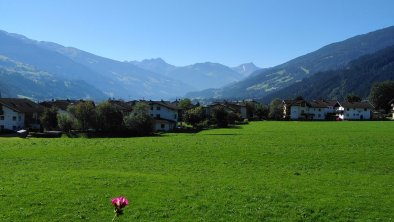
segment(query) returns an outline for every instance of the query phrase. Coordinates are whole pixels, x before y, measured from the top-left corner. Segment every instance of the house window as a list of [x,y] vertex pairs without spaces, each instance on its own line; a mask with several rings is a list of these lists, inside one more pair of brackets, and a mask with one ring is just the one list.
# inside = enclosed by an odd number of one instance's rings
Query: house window
[[17,117],[16,119],[16,116],[13,116],[13,121],[16,121]]
[[161,108],[162,107],[158,106],[157,105],[156,110],[160,110]]
[[0,116],[0,120],[4,120],[4,116]]
[[320,113],[321,109],[321,108],[319,108],[318,110]]
[[156,118],[160,118],[160,114],[156,114]]
[[349,108],[347,108],[347,111],[349,111]]
[[364,108],[364,111],[367,111],[367,108]]
[[161,129],[164,129],[165,128],[165,124],[161,124]]

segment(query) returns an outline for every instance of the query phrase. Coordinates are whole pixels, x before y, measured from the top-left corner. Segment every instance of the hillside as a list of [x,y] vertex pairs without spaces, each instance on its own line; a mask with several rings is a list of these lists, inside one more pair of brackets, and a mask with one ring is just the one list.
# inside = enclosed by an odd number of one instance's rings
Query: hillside
[[68,80],[57,77],[50,73],[45,71],[39,70],[31,66],[10,59],[4,56],[0,56],[0,93],[1,97],[24,97],[39,100],[58,98],[83,99],[104,100],[106,97],[101,91],[81,80]]
[[196,92],[185,95],[188,97],[197,98],[217,97],[215,98],[255,98],[259,99],[264,97],[271,93],[291,85],[318,72],[340,69],[344,67],[351,61],[364,55],[372,53],[385,48],[394,44],[394,26],[351,38],[344,41],[331,44],[311,53],[302,56],[280,65],[260,71],[256,71],[247,78],[237,83],[218,89],[206,90],[201,93]]
[[365,98],[369,95],[370,89],[373,83],[388,80],[394,80],[394,45],[385,49],[379,51],[373,54],[363,56],[358,59],[351,62],[343,69],[332,71],[321,72],[314,75],[288,87],[273,93],[264,98],[264,102],[268,102],[275,98],[293,98],[297,96],[303,96],[306,100],[319,98],[332,99],[344,99],[348,93],[353,93],[362,97]]

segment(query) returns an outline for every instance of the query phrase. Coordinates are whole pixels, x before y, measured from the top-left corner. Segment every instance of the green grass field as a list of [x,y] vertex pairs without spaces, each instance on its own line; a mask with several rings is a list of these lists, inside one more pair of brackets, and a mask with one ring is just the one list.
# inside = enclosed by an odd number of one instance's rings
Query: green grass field
[[394,122],[255,122],[238,128],[209,130],[194,134],[165,134],[159,137],[95,139],[78,138],[40,139],[0,138],[0,221],[111,221],[114,213],[109,199],[121,195],[127,197],[130,203],[120,221],[390,221],[394,220]]

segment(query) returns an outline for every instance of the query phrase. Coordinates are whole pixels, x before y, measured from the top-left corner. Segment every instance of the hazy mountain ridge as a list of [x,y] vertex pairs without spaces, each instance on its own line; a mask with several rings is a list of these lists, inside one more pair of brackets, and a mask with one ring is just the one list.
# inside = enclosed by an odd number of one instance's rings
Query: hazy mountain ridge
[[130,62],[122,62],[105,58],[71,47],[66,47],[56,44],[45,42],[39,42],[42,46],[55,51],[88,68],[99,74],[108,78],[109,79],[104,86],[98,86],[98,88],[105,92],[109,97],[118,97],[130,99],[140,99],[146,97],[152,99],[159,99],[176,97],[182,94],[192,87],[184,83],[138,67]]
[[51,74],[42,70],[38,70],[31,66],[10,59],[4,56],[0,56],[0,88],[1,96],[6,97],[25,97],[40,100],[58,98],[83,99],[93,99],[98,100],[105,99],[105,95],[101,91],[81,80],[67,80],[55,77]]
[[222,87],[230,83],[242,80],[244,78],[254,71],[258,69],[253,63],[249,63],[243,64],[237,67],[233,68],[217,63],[208,62],[202,63],[196,63],[191,65],[185,66],[177,66],[171,65],[166,62],[160,58],[154,59],[147,59],[140,62],[136,61],[130,62],[142,68],[157,73],[165,75],[167,77],[183,81],[191,86],[188,91],[196,90],[200,90],[209,88]]
[[261,99],[269,94],[302,80],[318,72],[340,69],[347,65],[351,61],[367,54],[372,53],[389,46],[394,45],[394,26],[361,35],[356,36],[343,41],[327,45],[315,51],[299,57],[277,66],[253,73],[247,78],[235,84],[218,89],[205,90],[201,93],[195,92],[187,94],[186,97],[199,98],[250,98]]
[[262,69],[258,67],[253,63],[244,63],[246,64],[242,64],[236,67],[231,68],[245,77],[246,77],[258,70]]
[[268,102],[275,98],[293,99],[297,96],[302,96],[307,100],[319,98],[330,99],[338,99],[343,100],[347,95],[352,93],[360,96],[366,99],[369,94],[371,86],[376,82],[380,82],[388,80],[394,80],[394,45],[374,53],[363,56],[349,63],[345,68],[333,71],[327,71],[318,73],[297,83],[271,94],[264,98],[264,102]]

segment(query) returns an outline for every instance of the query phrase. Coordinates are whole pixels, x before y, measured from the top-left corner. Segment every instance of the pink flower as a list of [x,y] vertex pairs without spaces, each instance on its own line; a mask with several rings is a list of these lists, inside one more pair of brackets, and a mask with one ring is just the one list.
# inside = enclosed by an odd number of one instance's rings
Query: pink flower
[[115,206],[115,208],[119,210],[123,208],[127,205],[128,205],[128,200],[124,197],[120,196],[118,197],[117,197],[113,199],[112,199],[111,203]]

